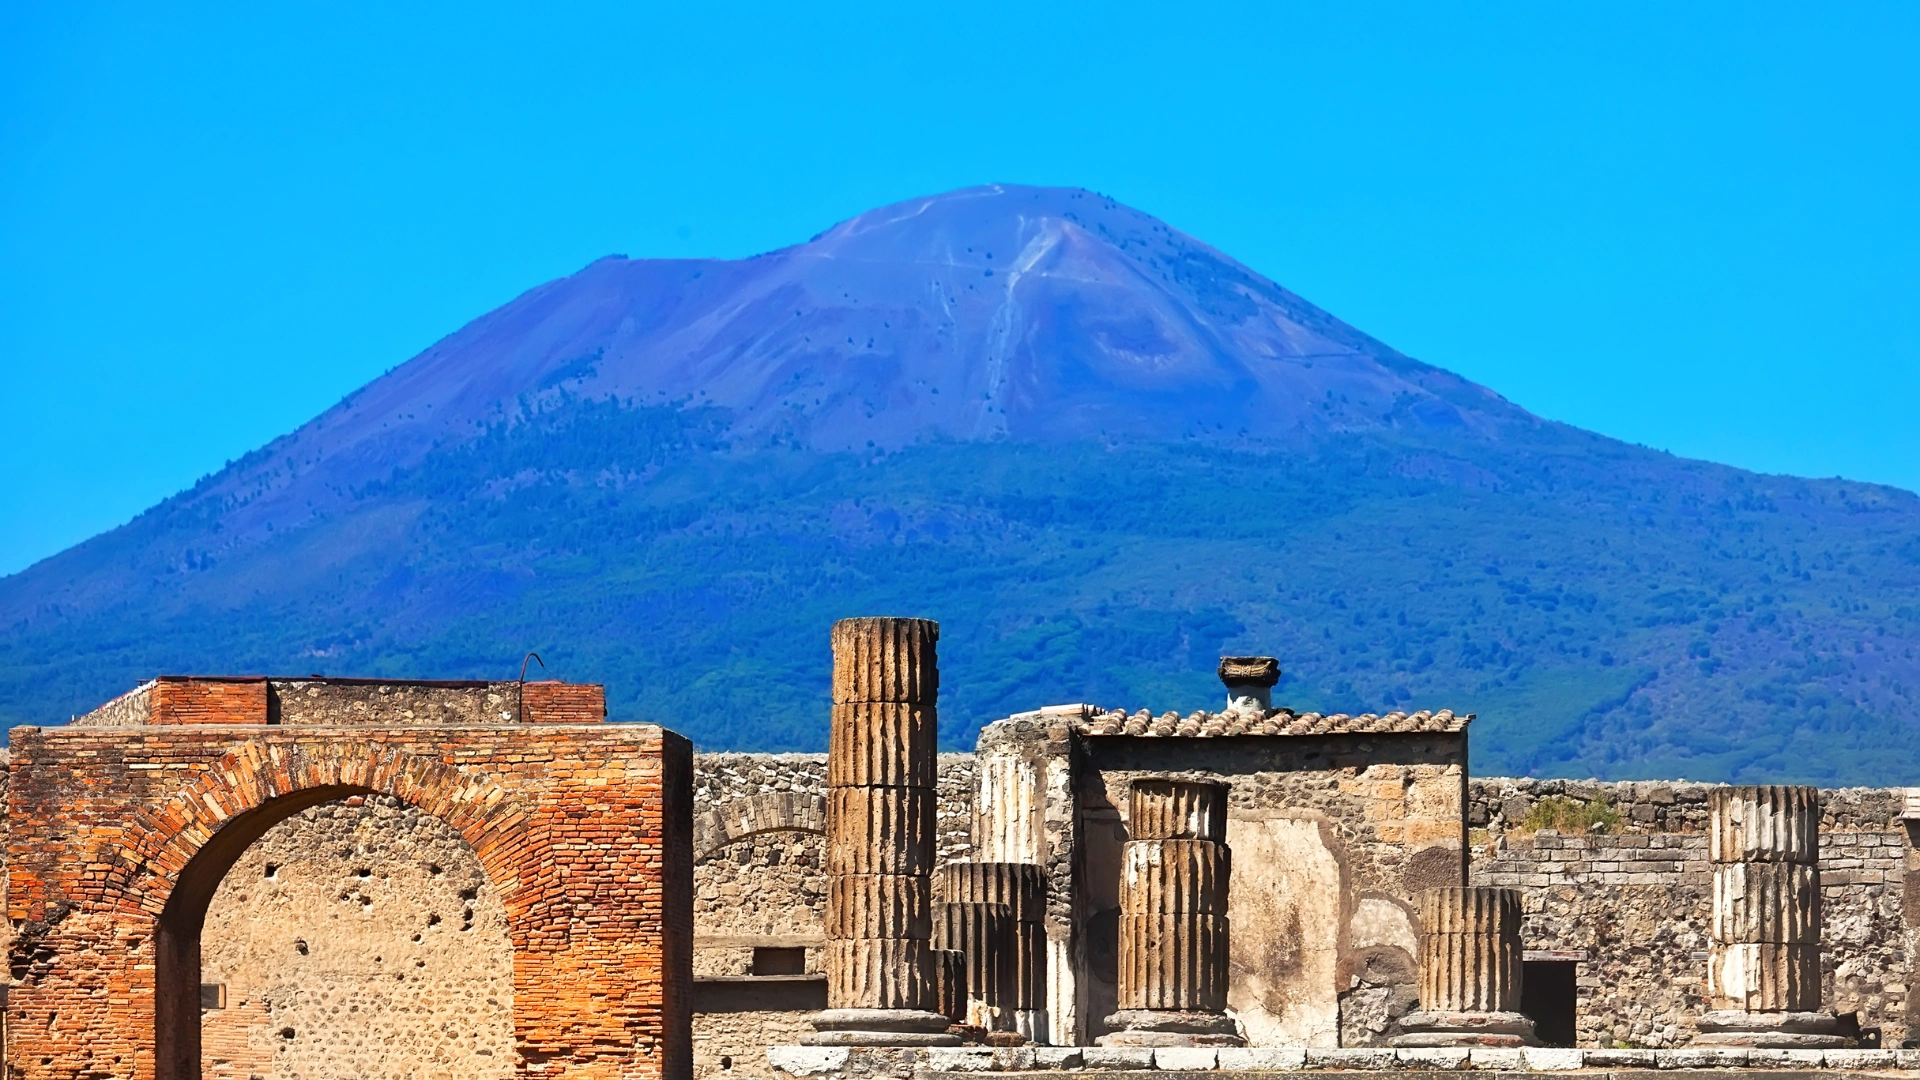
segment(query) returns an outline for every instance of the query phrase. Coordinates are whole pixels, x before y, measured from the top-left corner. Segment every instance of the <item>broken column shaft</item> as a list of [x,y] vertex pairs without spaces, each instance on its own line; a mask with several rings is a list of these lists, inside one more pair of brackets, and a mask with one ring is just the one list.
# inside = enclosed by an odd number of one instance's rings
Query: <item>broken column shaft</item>
[[1012,966],[1013,920],[1011,908],[1001,903],[943,903],[940,923],[941,947],[964,955],[964,1023],[987,1030],[1012,1031],[1011,1017],[1005,1009],[1012,997]]
[[827,785],[827,945],[828,1008],[811,1019],[817,1032],[807,1040],[818,1045],[949,1045],[957,1042],[941,1009],[938,960],[931,947],[931,875],[934,859],[938,624],[918,619],[863,618],[844,620],[833,625],[833,693]]
[[1818,851],[1820,814],[1817,790],[1809,786],[1718,787],[1709,793],[1709,853],[1712,864],[1711,942],[1708,965],[1709,1012],[1702,1017],[1696,1045],[1802,1048],[1841,1046],[1835,1017],[1821,1012],[1820,938],[1821,923]]
[[1114,1031],[1099,1040],[1106,1045],[1159,1046],[1234,1046],[1243,1043],[1225,1010],[1228,984],[1228,901],[1231,858],[1225,840],[1228,787],[1222,783],[1140,779],[1130,787],[1129,839],[1122,850],[1117,1011],[1106,1021]]
[[1391,1040],[1395,1046],[1415,1047],[1535,1045],[1534,1024],[1519,1011],[1524,956],[1521,935],[1521,898],[1517,890],[1498,888],[1441,887],[1429,889],[1422,895],[1421,921],[1420,1010],[1401,1019],[1404,1033]]
[[964,953],[956,950],[943,948],[935,950],[936,976],[936,995],[938,999],[938,1011],[955,1024],[964,1024],[968,1017],[966,975],[966,959]]
[[[1042,1005],[1046,979],[1045,886],[1044,868],[1034,864],[1003,862],[957,862],[942,867],[942,892],[946,902],[947,932],[945,947],[969,952],[969,996],[990,1011],[991,1020],[980,1025],[1018,1033],[1031,1041],[1044,1042],[1047,1038],[1046,1013]],[[976,964],[974,946],[955,942],[955,928],[963,918],[968,927],[998,926],[996,938],[979,942],[980,957]],[[990,924],[991,915],[969,916],[955,909],[966,907],[1004,911],[1004,920]]]

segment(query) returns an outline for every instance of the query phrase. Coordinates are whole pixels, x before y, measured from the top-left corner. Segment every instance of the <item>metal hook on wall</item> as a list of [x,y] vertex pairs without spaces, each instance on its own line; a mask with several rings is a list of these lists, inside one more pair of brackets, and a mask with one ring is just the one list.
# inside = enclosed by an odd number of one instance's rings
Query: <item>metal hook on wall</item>
[[532,662],[540,662],[543,672],[549,670],[542,659],[535,651],[529,651],[523,659],[517,686],[517,701],[515,717],[517,722],[525,722],[524,703],[524,689],[528,664]]

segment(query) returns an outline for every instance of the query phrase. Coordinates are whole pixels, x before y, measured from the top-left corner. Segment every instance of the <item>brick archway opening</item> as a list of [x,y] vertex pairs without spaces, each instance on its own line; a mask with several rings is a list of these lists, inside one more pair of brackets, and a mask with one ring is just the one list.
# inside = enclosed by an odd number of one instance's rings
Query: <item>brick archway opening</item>
[[154,1020],[155,1080],[200,1080],[202,1073],[202,937],[209,908],[219,887],[245,852],[274,826],[306,809],[357,795],[377,794],[372,787],[342,784],[310,788],[275,798],[233,817],[201,846],[180,872],[154,927]]
[[7,904],[14,923],[8,1064],[32,1062],[31,1074],[55,1080],[189,1080],[201,1075],[200,983],[202,934],[220,884],[255,842],[295,813],[358,794],[392,797],[446,824],[471,850],[500,901],[512,952],[511,1018],[516,1070],[555,1078],[684,1080],[691,1075],[692,907],[692,754],[685,739],[650,725],[552,724],[336,728],[199,723],[13,729],[9,794]]

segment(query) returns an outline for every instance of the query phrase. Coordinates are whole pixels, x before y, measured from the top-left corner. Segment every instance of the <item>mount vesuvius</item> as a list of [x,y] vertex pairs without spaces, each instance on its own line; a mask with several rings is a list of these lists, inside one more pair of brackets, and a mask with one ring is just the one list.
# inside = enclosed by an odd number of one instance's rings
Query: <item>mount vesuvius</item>
[[1064,700],[1184,711],[1218,704],[1212,662],[1223,652],[1275,653],[1288,673],[1276,699],[1331,712],[1438,706],[1479,713],[1472,750],[1478,771],[1898,784],[1920,771],[1920,498],[1885,486],[1757,475],[1638,448],[1535,417],[1486,389],[1397,352],[1157,220],[1085,191],[989,186],[864,213],[801,245],[740,261],[602,259],[478,319],[311,421],[126,524],[0,582],[0,719],[53,724],[162,671],[511,677],[533,649],[562,677],[606,682],[614,716],[660,720],[710,748],[821,749],[825,742],[826,626],[846,614],[918,614],[942,620],[943,735],[954,744],[1006,712]]

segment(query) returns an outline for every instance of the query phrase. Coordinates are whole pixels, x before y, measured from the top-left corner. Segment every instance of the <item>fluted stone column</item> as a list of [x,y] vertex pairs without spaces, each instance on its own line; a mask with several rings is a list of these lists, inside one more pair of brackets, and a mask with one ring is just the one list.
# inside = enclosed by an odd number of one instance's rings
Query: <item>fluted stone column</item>
[[1162,1046],[1238,1046],[1243,1042],[1225,1011],[1228,985],[1228,901],[1231,857],[1225,842],[1228,787],[1223,783],[1140,779],[1130,789],[1129,839],[1122,850],[1117,1011],[1106,1020],[1113,1032],[1100,1038],[1103,1045]]
[[966,958],[962,951],[942,948],[935,951],[938,966],[937,983],[938,1011],[956,1025],[967,1021],[968,1002],[966,982]]
[[[950,912],[953,904],[983,905],[1006,909],[1008,917],[1001,941],[994,947],[1004,956],[1005,974],[979,985],[998,988],[988,1000],[994,1009],[993,1029],[1016,1032],[1030,1041],[1042,1044],[1048,1040],[1047,1015],[1043,1002],[1046,989],[1047,940],[1045,926],[1046,881],[1044,868],[1033,864],[1005,862],[957,862],[942,867],[942,890]],[[976,986],[970,966],[969,987]],[[949,939],[946,948],[961,948]]]
[[1818,853],[1820,811],[1817,790],[1809,786],[1718,787],[1709,793],[1712,900],[1708,984],[1711,1010],[1701,1018],[1696,1045],[1803,1048],[1841,1046],[1834,1017],[1821,1012],[1820,944],[1821,922]]
[[1421,921],[1420,1010],[1401,1019],[1404,1034],[1394,1037],[1393,1045],[1408,1047],[1536,1045],[1533,1022],[1519,1011],[1524,957],[1521,935],[1521,898],[1517,890],[1498,888],[1442,887],[1429,889],[1422,895]]
[[1009,905],[971,902],[943,903],[940,924],[940,947],[961,953],[964,957],[965,1003],[965,1024],[991,1031],[1010,1031],[1012,1026],[1006,1007],[1012,996],[1012,962],[1013,914]]
[[934,859],[938,624],[920,619],[862,618],[839,621],[832,629],[834,666],[827,790],[827,903],[825,964],[828,981],[828,1009],[811,1018],[817,1032],[807,1040],[817,1045],[952,1045],[958,1042],[940,1008],[940,961],[931,947],[931,875]]

